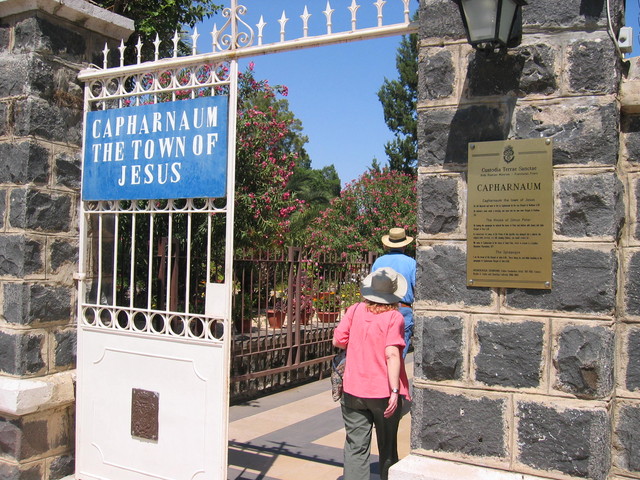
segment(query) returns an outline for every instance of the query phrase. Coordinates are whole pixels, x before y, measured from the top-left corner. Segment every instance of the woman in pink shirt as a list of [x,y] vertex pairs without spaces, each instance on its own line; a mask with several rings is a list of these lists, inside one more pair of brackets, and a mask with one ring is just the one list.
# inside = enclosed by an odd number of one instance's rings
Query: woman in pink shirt
[[408,382],[402,355],[404,345],[404,319],[398,310],[398,304],[407,291],[407,280],[390,267],[384,267],[372,273],[362,282],[361,291],[364,301],[349,307],[334,332],[333,345],[347,350],[341,405],[346,432],[344,451],[344,480],[370,480],[369,459],[372,429],[375,425],[379,454],[381,479],[387,480],[389,467],[398,461],[397,444],[397,431],[401,416],[402,396],[409,398]]

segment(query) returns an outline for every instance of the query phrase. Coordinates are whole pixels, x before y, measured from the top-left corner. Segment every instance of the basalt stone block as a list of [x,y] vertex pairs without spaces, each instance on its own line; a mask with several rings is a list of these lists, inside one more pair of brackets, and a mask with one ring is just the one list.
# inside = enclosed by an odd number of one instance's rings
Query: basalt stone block
[[42,17],[30,17],[21,22],[17,23],[15,27],[15,41],[13,49],[13,53],[22,53],[35,52],[49,54],[53,54],[64,58],[82,61],[86,48],[86,43],[84,38],[79,34],[61,26],[53,23]]
[[38,241],[28,239],[21,235],[8,235],[4,236],[0,236],[0,276],[11,276],[21,278],[25,275],[36,273],[43,270],[42,246]]
[[76,361],[77,343],[77,333],[75,328],[61,331],[55,333],[55,367],[73,367]]
[[60,287],[38,284],[27,284],[5,283],[3,292],[4,296],[3,313],[6,321],[13,324],[28,325],[38,322],[49,322],[70,320],[72,295],[70,287]]
[[47,182],[49,177],[49,153],[47,149],[30,140],[18,143],[0,143],[0,183],[9,183],[21,185],[29,183],[43,184]]
[[418,123],[418,154],[419,166],[423,167],[453,164],[466,165],[468,157],[467,147],[469,142],[504,140],[508,138],[511,123],[512,107],[506,102],[498,102],[493,104],[460,106],[457,110],[450,108],[436,108],[419,114]]
[[49,414],[46,419],[39,416],[29,416],[16,419],[9,419],[0,417],[0,453],[4,453],[19,461],[30,459],[41,456],[56,448],[69,446],[71,422],[67,411],[61,410]]
[[9,115],[10,110],[5,102],[0,102],[0,136],[4,136],[9,134],[9,129],[11,124],[10,113]]
[[455,71],[451,51],[440,48],[434,48],[426,50],[426,54],[421,56],[418,64],[419,72],[419,96],[418,100],[422,102],[432,100],[450,97],[454,93],[455,75]]
[[421,39],[437,38],[439,44],[442,38],[461,39],[467,37],[459,10],[455,3],[448,0],[423,0],[420,2],[419,25],[420,30],[419,34]]
[[[523,26],[532,27],[536,30],[547,28],[554,30],[560,27],[565,27],[572,30],[577,29],[588,31],[607,26],[607,3],[603,0],[590,1],[580,0],[567,0],[560,2],[553,0],[535,0],[522,9],[523,21]],[[622,13],[623,0],[613,0],[610,2],[615,31],[623,19]]]
[[4,463],[0,463],[0,479],[5,480],[42,480],[44,474],[42,470],[43,463],[33,463],[26,465]]
[[[636,181],[634,191],[636,199],[636,217],[634,218],[640,218],[640,181]],[[638,222],[636,226],[635,233],[635,237],[636,239],[640,239],[640,222]]]
[[459,226],[461,220],[459,212],[460,201],[458,193],[458,179],[450,177],[423,176],[418,179],[418,196],[421,200],[419,203],[418,222],[420,231],[429,234],[433,234],[454,232]]
[[42,351],[45,341],[44,335],[37,333],[30,333],[22,332],[15,334],[7,333],[0,330],[0,371],[12,375],[22,375],[35,374],[39,372],[46,366],[42,355]]
[[556,470],[569,475],[596,480],[605,480],[610,467],[610,415],[603,409],[584,410],[572,408],[562,410],[531,402],[522,402],[517,404],[517,440],[519,447],[518,461],[531,467],[542,470]]
[[66,240],[55,240],[51,246],[51,259],[50,264],[52,272],[56,272],[63,265],[71,263],[77,263],[78,259],[78,245],[74,242],[70,242]]
[[61,153],[63,154],[56,155],[54,160],[55,164],[55,173],[56,183],[65,187],[75,190],[79,190],[81,185],[81,159],[79,153],[75,154]]
[[499,386],[519,388],[534,388],[539,386],[542,366],[542,352],[544,341],[544,328],[542,323],[531,321],[518,323],[508,322],[499,323],[479,322],[476,333],[479,346],[479,353],[475,356],[476,380],[492,386]]
[[11,192],[9,221],[14,228],[21,228],[45,232],[68,232],[71,227],[71,199],[69,195],[59,194],[51,194],[32,189],[19,189]]
[[546,45],[539,44],[522,46],[512,50],[505,57],[488,56],[482,52],[474,51],[469,55],[469,65],[467,75],[468,90],[465,95],[469,97],[515,94],[519,96],[533,94],[549,95],[557,90],[558,84],[555,72],[555,50]]
[[418,319],[421,325],[420,338],[418,342],[421,346],[422,355],[416,359],[416,371],[422,376],[430,380],[440,381],[445,380],[460,380],[462,376],[463,360],[463,319],[455,316],[437,316]]
[[627,339],[627,356],[628,358],[626,368],[626,389],[630,391],[635,391],[640,390],[640,330],[634,329],[629,332]]
[[3,189],[0,189],[0,228],[4,228],[5,224],[4,220],[5,216],[6,209],[7,203],[6,199],[7,195],[7,190]]
[[427,389],[416,389],[413,406],[414,414],[423,421],[414,423],[411,442],[413,447],[440,452],[459,453],[476,456],[506,458],[508,454],[504,434],[506,428],[505,411],[507,407],[506,400],[487,398],[475,398]]
[[614,46],[608,37],[597,40],[582,40],[572,43],[569,49],[568,56],[569,67],[568,69],[570,90],[576,93],[589,94],[612,94],[617,92],[619,80],[619,72],[617,68],[617,58]]
[[553,138],[553,165],[576,164],[585,165],[590,164],[615,165],[618,157],[618,140],[619,108],[613,103],[601,104],[572,100],[564,100],[560,104],[519,107],[516,112],[515,129],[517,137],[523,139],[545,137]]
[[615,308],[617,258],[614,250],[606,251],[583,249],[559,251],[553,253],[553,286],[551,290],[517,289],[508,289],[506,295],[506,303],[510,308],[552,310],[557,311],[604,314],[611,314]]
[[0,24],[0,52],[6,52],[10,48],[11,36],[11,26],[6,24]]
[[60,141],[80,146],[82,139],[82,110],[78,108],[71,108],[65,104],[61,106],[43,99],[31,96],[26,100],[15,103],[14,121],[15,134],[19,136],[37,136],[53,141]]
[[559,333],[557,341],[558,349],[554,362],[557,372],[555,388],[573,394],[580,398],[600,398],[610,395],[614,385],[614,335],[612,329],[603,327],[577,326],[568,326]]
[[629,258],[626,270],[625,287],[625,301],[626,313],[629,315],[640,315],[640,252],[634,252]]
[[56,458],[51,462],[49,474],[49,480],[59,480],[64,478],[73,474],[75,470],[75,459],[73,455],[63,455]]
[[466,255],[464,251],[455,246],[443,245],[437,245],[430,248],[419,249],[417,253],[417,262],[418,268],[416,278],[416,297],[433,301],[450,304],[463,304],[469,306],[489,306],[493,302],[491,288],[471,288],[466,286]]
[[620,128],[622,133],[623,133],[622,138],[626,151],[627,157],[627,161],[637,164],[640,160],[640,115],[632,115],[628,114],[622,116]]
[[640,405],[625,405],[620,408],[615,433],[617,437],[619,446],[617,460],[619,467],[631,472],[640,472]]
[[3,98],[28,94],[30,87],[30,82],[29,82],[31,62],[29,56],[25,55],[2,55],[0,58],[0,98]]
[[560,178],[557,186],[559,202],[559,210],[557,220],[557,234],[572,237],[583,237],[606,236],[618,238],[624,221],[623,186],[615,173],[604,173],[597,175],[578,175]]

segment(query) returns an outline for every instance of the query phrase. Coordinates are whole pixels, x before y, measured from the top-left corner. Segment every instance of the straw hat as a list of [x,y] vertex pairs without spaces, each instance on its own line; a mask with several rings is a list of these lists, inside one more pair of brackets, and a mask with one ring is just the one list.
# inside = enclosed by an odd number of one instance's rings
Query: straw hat
[[400,248],[405,246],[409,244],[413,241],[413,237],[407,236],[404,228],[391,228],[388,235],[384,235],[382,238],[382,244],[390,248]]
[[400,302],[406,293],[408,288],[407,281],[404,276],[394,270],[390,267],[384,267],[371,273],[362,281],[361,288],[361,294],[364,298],[377,303],[390,304]]

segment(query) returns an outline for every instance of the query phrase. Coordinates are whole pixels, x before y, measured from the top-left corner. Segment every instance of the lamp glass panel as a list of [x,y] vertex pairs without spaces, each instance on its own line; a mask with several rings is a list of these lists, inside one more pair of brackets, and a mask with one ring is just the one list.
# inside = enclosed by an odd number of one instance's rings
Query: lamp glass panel
[[462,4],[464,13],[468,27],[471,43],[494,40],[496,29],[497,13],[499,0],[462,0]]
[[512,0],[502,0],[502,7],[500,15],[499,35],[497,36],[502,43],[507,44],[508,42],[511,29],[516,12],[517,4]]

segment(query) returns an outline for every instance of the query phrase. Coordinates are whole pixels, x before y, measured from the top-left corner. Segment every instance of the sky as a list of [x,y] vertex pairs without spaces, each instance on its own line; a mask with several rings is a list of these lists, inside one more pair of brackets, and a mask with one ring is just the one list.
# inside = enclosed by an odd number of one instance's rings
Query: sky
[[639,13],[639,8],[640,0],[626,0],[626,25],[633,27],[633,50],[631,54],[626,55],[627,58],[640,56],[640,38]]
[[[303,124],[303,134],[310,138],[306,148],[315,169],[334,164],[343,185],[359,177],[376,157],[381,166],[388,163],[383,144],[393,139],[393,134],[386,125],[377,93],[386,78],[391,80],[398,79],[398,74],[395,65],[397,51],[401,38],[397,36],[383,39],[368,40],[254,57],[256,79],[267,79],[273,85],[281,84],[288,87],[290,108]],[[280,30],[279,20],[284,12],[289,20],[286,25],[288,39],[300,37],[302,32],[302,16],[305,5],[311,15],[309,22],[309,36],[326,32],[325,14],[327,0],[237,0],[248,9],[243,19],[257,32],[256,26],[262,16],[266,23],[264,43],[277,41]],[[626,58],[640,56],[639,0],[626,0],[626,25],[633,27],[633,52]],[[330,0],[333,16],[333,32],[350,30],[351,13],[348,9],[352,0]],[[358,28],[375,26],[377,13],[373,0],[356,0],[360,7],[358,11]],[[200,51],[209,51],[210,33],[214,24],[220,29],[226,20],[220,14],[198,25]],[[402,23],[404,6],[402,0],[387,0],[385,7],[385,24]],[[418,8],[418,0],[411,0],[410,6],[412,13]],[[230,0],[219,2],[229,7]],[[246,67],[248,60],[241,63],[241,69]]]
[[[306,149],[312,161],[312,169],[334,164],[343,185],[359,177],[370,165],[375,157],[382,166],[388,163],[383,144],[393,139],[393,134],[387,127],[377,93],[386,78],[392,80],[398,78],[395,62],[401,36],[383,38],[260,56],[253,59],[256,79],[267,79],[271,85],[287,85],[290,109],[302,123],[304,133],[309,139]],[[261,14],[266,24],[263,43],[277,41],[280,33],[279,20],[284,10],[289,20],[286,25],[288,39],[302,37],[302,16],[306,4],[309,15],[309,36],[326,33],[326,16],[322,13],[326,8],[327,0],[239,0],[239,4],[247,6],[247,13],[242,19],[256,31]],[[334,11],[332,19],[334,33],[350,30],[351,13],[348,9],[352,0],[329,0]],[[358,0],[358,29],[376,26],[377,10],[373,4],[375,0]],[[210,36],[214,23],[221,29],[225,19],[218,15],[198,26],[200,52],[210,52]],[[404,7],[402,0],[387,0],[384,10],[386,24],[402,23]],[[418,0],[410,0],[412,12],[418,8]],[[230,0],[217,2],[230,6]],[[240,69],[247,65],[248,61],[242,61]]]

